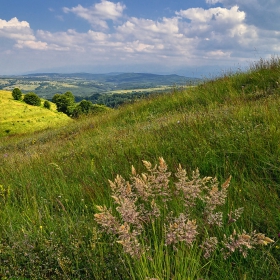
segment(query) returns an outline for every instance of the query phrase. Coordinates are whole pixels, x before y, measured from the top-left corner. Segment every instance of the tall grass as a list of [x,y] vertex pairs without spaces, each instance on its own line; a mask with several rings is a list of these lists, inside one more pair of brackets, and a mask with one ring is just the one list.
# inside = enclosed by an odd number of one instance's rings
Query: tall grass
[[[170,93],[148,98],[105,114],[71,122],[67,126],[26,135],[0,137],[0,234],[0,274],[2,278],[35,279],[146,279],[142,277],[165,279],[193,279],[200,278],[207,279],[278,279],[280,254],[278,236],[280,230],[279,201],[280,155],[279,136],[280,113],[279,80],[280,64],[277,57],[267,61],[262,60],[254,65],[245,73],[231,73],[186,90],[175,89]],[[188,248],[181,245],[176,249],[165,246],[163,224],[159,222],[154,224],[147,239],[140,240],[142,245],[149,240],[157,257],[152,260],[144,257],[137,262],[123,251],[121,244],[113,242],[112,236],[102,232],[94,218],[97,213],[96,205],[105,205],[114,210],[114,203],[107,179],[113,181],[118,173],[129,180],[132,164],[139,173],[144,172],[142,159],[156,164],[159,157],[164,157],[173,175],[180,162],[184,166],[188,175],[198,167],[202,176],[216,177],[220,181],[225,181],[230,175],[232,179],[223,211],[224,216],[232,210],[244,207],[244,211],[237,223],[237,229],[261,232],[275,241],[272,245],[250,251],[245,259],[237,253],[226,259],[217,252],[211,258],[204,260],[196,245]],[[173,196],[173,209],[179,214],[182,209]],[[176,177],[170,176],[171,183]]]

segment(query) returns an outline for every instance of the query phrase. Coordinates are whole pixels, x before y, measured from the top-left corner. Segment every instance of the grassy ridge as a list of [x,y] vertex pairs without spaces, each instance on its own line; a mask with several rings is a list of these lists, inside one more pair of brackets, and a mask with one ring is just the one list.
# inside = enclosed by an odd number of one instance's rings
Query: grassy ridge
[[[277,235],[280,230],[279,202],[280,190],[280,148],[279,143],[280,107],[279,82],[280,64],[278,59],[256,63],[247,73],[234,73],[207,82],[197,87],[181,91],[175,89],[171,93],[150,98],[105,114],[69,123],[67,127],[44,131],[33,135],[20,135],[8,141],[6,137],[0,138],[0,234],[0,275],[8,277],[25,277],[29,279],[142,279],[156,277],[163,280],[165,274],[176,279],[195,279],[199,277],[206,279],[278,279],[280,270],[277,260],[280,256],[279,243]],[[97,204],[114,207],[107,181],[113,180],[118,173],[129,180],[132,163],[139,172],[143,171],[142,159],[156,163],[161,155],[173,173],[180,162],[190,175],[197,166],[203,176],[216,176],[222,182],[232,174],[232,180],[226,205],[225,214],[232,209],[244,206],[244,213],[236,225],[237,230],[260,231],[276,241],[273,245],[252,251],[246,259],[237,253],[225,261],[219,253],[206,262],[201,258],[199,248],[195,246],[191,250],[182,244],[178,253],[170,248],[166,249],[159,238],[153,239],[157,252],[153,261],[133,260],[123,253],[121,246],[113,242],[108,235],[101,233],[94,219]],[[157,236],[163,235],[160,223],[154,227]],[[216,233],[221,236],[229,230],[226,226]],[[196,260],[185,265],[181,258]],[[180,211],[175,202],[174,211]]]
[[0,132],[0,137],[2,136],[18,134],[23,133],[29,133],[47,128],[52,128],[57,126],[61,124],[65,124],[71,120],[71,119],[64,114],[56,112],[55,104],[51,104],[50,111],[42,107],[32,106],[20,101],[15,101],[12,97],[11,91],[6,91],[0,90],[0,102],[1,106],[0,119],[0,123],[1,127]]

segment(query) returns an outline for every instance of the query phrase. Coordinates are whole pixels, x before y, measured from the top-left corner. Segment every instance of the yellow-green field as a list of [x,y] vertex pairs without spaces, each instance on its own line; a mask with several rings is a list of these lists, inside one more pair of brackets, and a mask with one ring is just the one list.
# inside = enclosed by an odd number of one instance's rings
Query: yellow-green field
[[[0,90],[0,136],[10,135],[34,132],[44,129],[54,127],[64,124],[72,120],[68,116],[62,113],[57,113],[55,104],[51,103],[51,110],[42,107],[32,106],[27,104],[21,101],[14,100],[10,91],[6,91]],[[42,98],[42,105],[44,100]]]
[[135,91],[140,92],[155,91],[168,90],[172,89],[172,86],[160,86],[162,87],[148,88],[143,88],[135,89],[131,90],[133,89],[123,90],[117,90],[111,91],[109,92],[113,94],[115,93],[119,94],[124,93],[122,94],[130,93]]

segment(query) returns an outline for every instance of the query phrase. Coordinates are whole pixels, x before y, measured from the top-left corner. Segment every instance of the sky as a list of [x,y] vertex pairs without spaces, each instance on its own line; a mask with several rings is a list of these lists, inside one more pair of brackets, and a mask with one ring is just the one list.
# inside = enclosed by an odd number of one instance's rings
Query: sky
[[0,0],[0,75],[11,75],[41,72],[73,73],[78,72],[100,73],[119,72],[139,72],[165,74],[177,74],[192,77],[198,77],[221,73],[225,71],[234,71],[248,67],[251,63],[260,59],[267,59],[280,53],[280,0],[274,0],[121,0],[7,0]]

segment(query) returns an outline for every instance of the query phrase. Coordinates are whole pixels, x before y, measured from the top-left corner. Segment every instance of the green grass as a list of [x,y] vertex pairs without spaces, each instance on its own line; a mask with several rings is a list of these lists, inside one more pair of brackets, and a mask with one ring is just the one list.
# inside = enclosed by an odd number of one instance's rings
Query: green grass
[[[192,88],[179,90],[146,99],[107,113],[70,122],[61,127],[15,136],[1,136],[0,141],[0,210],[0,278],[21,279],[142,279],[143,275],[160,279],[166,275],[167,279],[195,279],[199,277],[205,279],[279,279],[280,246],[277,235],[280,231],[280,147],[279,143],[280,133],[280,90],[279,86],[280,62],[276,57],[268,61],[261,61],[255,64],[245,73],[230,73]],[[180,162],[189,174],[198,167],[202,176],[216,176],[221,183],[231,175],[232,179],[224,212],[244,206],[244,212],[236,225],[237,230],[260,231],[277,242],[251,251],[246,259],[237,253],[225,261],[219,252],[206,262],[200,255],[200,249],[196,245],[190,250],[182,243],[179,251],[164,247],[161,237],[162,225],[156,226],[150,236],[155,248],[153,261],[143,258],[137,261],[124,253],[120,244],[116,244],[113,237],[102,232],[95,221],[96,205],[105,205],[115,208],[107,179],[113,180],[118,173],[129,181],[132,165],[140,172],[144,172],[142,160],[147,160],[155,164],[160,156],[164,158],[173,174]],[[176,214],[183,209],[175,202],[170,206]],[[230,232],[224,229],[215,231],[220,236]],[[17,106],[26,104],[8,100]],[[16,115],[9,120],[18,121]],[[183,260],[190,259],[188,266]]]
[[72,120],[64,114],[57,112],[55,104],[51,104],[50,110],[43,108],[43,104],[44,100],[42,102],[42,107],[32,106],[27,104],[22,101],[17,101],[13,99],[11,92],[7,91],[0,91],[0,103],[1,107],[0,118],[0,136],[13,135],[25,133],[30,133],[48,128],[56,127],[60,125],[65,125]]

